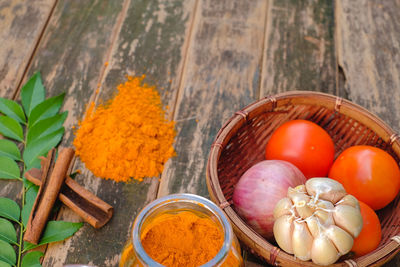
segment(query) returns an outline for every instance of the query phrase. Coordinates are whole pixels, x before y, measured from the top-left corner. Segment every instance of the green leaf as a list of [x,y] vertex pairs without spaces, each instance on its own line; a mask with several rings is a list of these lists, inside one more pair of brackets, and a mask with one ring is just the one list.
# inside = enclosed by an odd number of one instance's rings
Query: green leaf
[[67,111],[60,114],[41,120],[34,125],[31,129],[29,129],[27,137],[27,144],[28,144],[42,137],[50,134],[60,129],[62,126],[66,118],[67,118],[68,113]]
[[0,112],[16,120],[21,123],[24,123],[26,120],[25,115],[21,106],[14,101],[9,99],[3,98],[0,97]]
[[49,98],[37,105],[32,111],[29,117],[28,122],[28,128],[30,128],[36,123],[43,119],[51,117],[57,114],[61,107],[64,99],[65,93],[63,93],[59,95],[51,98]]
[[32,185],[27,191],[25,197],[25,204],[21,212],[22,222],[25,227],[26,227],[31,211],[37,195],[39,188],[38,186]]
[[58,241],[61,241],[71,236],[82,227],[83,223],[76,223],[61,221],[49,221],[45,229],[42,237],[38,245],[35,245],[25,241],[24,250],[29,250],[39,246],[45,244]]
[[21,101],[26,114],[28,118],[29,118],[31,111],[40,103],[45,99],[45,90],[42,81],[41,76],[39,72],[36,72],[22,88],[21,91]]
[[13,267],[11,265],[5,262],[0,260],[0,267]]
[[22,264],[21,267],[39,267],[43,266],[40,264],[40,258],[44,255],[43,252],[39,251],[32,251],[34,252],[30,252],[25,255],[22,260]]
[[40,161],[39,156],[45,156],[49,150],[57,145],[60,141],[64,133],[64,128],[62,128],[50,134],[40,138],[27,145],[23,154],[23,158],[27,169],[35,167],[40,168]]
[[16,144],[13,142],[9,140],[5,139],[0,139],[0,156],[5,156],[15,160],[21,160],[21,155],[19,150]]
[[3,261],[11,265],[15,265],[16,263],[16,254],[12,246],[8,243],[2,240],[0,240],[0,261]]
[[9,158],[4,156],[0,156],[0,179],[19,179],[20,177],[20,170],[16,162],[13,160]]
[[16,202],[10,199],[1,197],[0,200],[0,216],[5,218],[10,219],[14,221],[19,222],[20,214],[20,208]]
[[17,235],[14,227],[12,223],[6,219],[0,218],[0,240],[2,240],[8,242],[8,243],[16,245],[17,239]]
[[0,116],[0,133],[9,138],[19,141],[23,142],[23,131],[21,126],[15,119],[5,116]]
[[30,186],[26,192],[25,197],[25,204],[27,204],[31,202],[34,202],[37,196],[39,190],[39,186],[32,184],[34,185]]

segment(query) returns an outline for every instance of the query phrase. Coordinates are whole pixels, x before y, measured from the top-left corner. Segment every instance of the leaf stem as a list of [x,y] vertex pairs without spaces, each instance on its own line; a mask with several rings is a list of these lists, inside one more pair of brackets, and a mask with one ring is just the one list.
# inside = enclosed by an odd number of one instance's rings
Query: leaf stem
[[[22,250],[23,244],[23,237],[25,230],[24,223],[23,225],[22,218],[22,213],[21,215],[21,222],[19,222],[20,228],[20,235],[18,247],[18,256],[17,263],[16,267],[20,267],[21,265],[21,259],[22,253],[26,252],[25,251],[25,249]],[[25,197],[27,190],[25,187],[25,185],[22,178],[19,178],[19,179],[22,183],[22,195],[21,212],[24,208],[25,204]],[[25,135],[25,139],[23,142],[23,150],[25,150],[26,146],[26,140],[28,132],[28,127],[26,127]],[[24,161],[22,161],[23,163],[23,173],[25,173],[26,169],[26,165]]]
[[17,243],[13,241],[11,241],[12,244],[18,246],[19,246],[19,243]]
[[[20,267],[21,265],[21,256],[23,252],[22,253],[23,236],[24,230],[24,226],[22,222],[19,222],[20,228],[20,235],[18,247],[18,256],[17,265],[15,266]],[[23,187],[22,192],[23,190],[22,199],[22,204],[21,202],[22,209],[20,210],[23,210],[25,203],[25,188],[24,184],[22,184]],[[24,168],[25,170],[25,165]]]

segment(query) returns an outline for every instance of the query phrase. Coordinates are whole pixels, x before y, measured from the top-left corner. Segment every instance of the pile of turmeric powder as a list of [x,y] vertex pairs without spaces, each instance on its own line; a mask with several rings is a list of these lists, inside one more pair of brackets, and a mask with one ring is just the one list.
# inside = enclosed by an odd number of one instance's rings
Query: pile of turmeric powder
[[203,265],[215,257],[222,246],[224,236],[221,228],[213,221],[209,218],[202,218],[191,212],[187,211],[183,211],[176,214],[163,214],[147,225],[141,235],[141,242],[143,247],[146,252],[152,259],[161,264],[168,267],[183,266],[191,267]]
[[144,177],[156,177],[162,172],[165,162],[176,154],[173,145],[175,135],[174,122],[166,119],[159,94],[155,88],[143,83],[143,77],[129,77],[125,83],[119,85],[117,94],[108,104],[95,107],[94,103],[91,103],[84,120],[79,123],[79,129],[75,132],[76,136],[73,143],[76,149],[76,153],[94,175],[107,179],[126,182],[135,179],[141,182]]

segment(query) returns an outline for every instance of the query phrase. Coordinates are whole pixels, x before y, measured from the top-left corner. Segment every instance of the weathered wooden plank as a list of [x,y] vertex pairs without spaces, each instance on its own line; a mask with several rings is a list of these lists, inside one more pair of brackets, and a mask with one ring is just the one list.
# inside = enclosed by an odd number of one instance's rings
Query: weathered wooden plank
[[110,2],[96,1],[89,2],[59,1],[36,55],[28,72],[28,77],[36,71],[41,71],[44,84],[48,92],[48,96],[53,96],[66,91],[66,96],[63,109],[69,112],[65,125],[66,131],[62,145],[71,145],[73,139],[72,128],[83,115],[90,98],[94,96],[100,75],[105,69],[104,63],[109,53],[109,47],[111,43],[113,27],[122,8],[122,0]]
[[[336,21],[338,56],[338,63],[341,68],[343,82],[339,90],[340,95],[366,108],[380,117],[396,131],[400,132],[400,16],[400,2],[395,0],[389,1],[346,1],[336,0]],[[400,255],[397,255],[393,260],[384,266],[400,266]]]
[[334,39],[334,16],[333,5],[331,1],[316,0],[308,1],[295,1],[285,0],[283,1],[270,1],[268,12],[268,18],[265,39],[265,49],[262,68],[262,73],[260,93],[260,97],[266,96],[290,90],[305,90],[326,92],[336,94],[336,65]]
[[[174,118],[178,132],[175,145],[178,155],[169,162],[162,176],[158,196],[181,192],[188,192],[208,196],[205,178],[205,169],[210,146],[218,130],[227,119],[237,110],[258,98],[259,72],[263,47],[264,26],[266,19],[267,1],[254,1],[250,3],[235,1],[199,1],[196,11],[190,40],[187,45],[188,53],[184,63],[182,81],[177,85],[180,89],[175,110]],[[249,263],[255,259],[249,256]]]
[[[178,135],[176,145],[179,156],[171,161],[161,181],[159,196],[177,192],[190,192],[204,195],[208,195],[205,183],[205,166],[209,148],[216,132],[225,120],[235,111],[255,100],[261,95],[269,94],[305,86],[313,87],[308,90],[317,90],[331,92],[335,92],[335,63],[333,39],[333,32],[328,26],[333,24],[333,13],[332,6],[321,1],[307,5],[292,2],[278,3],[276,10],[271,2],[270,10],[266,18],[266,2],[252,3],[252,7],[240,6],[236,3],[222,3],[217,7],[210,4],[200,4],[194,31],[193,43],[189,50],[181,94],[178,99],[175,117],[178,128],[183,135]],[[265,18],[270,24],[264,42]],[[287,12],[292,21],[288,22],[282,11]],[[306,54],[298,52],[296,47],[305,48]],[[247,262],[256,261],[254,257],[248,255]],[[263,79],[258,78],[263,67]],[[283,39],[278,37],[290,31]],[[305,60],[310,66],[302,66]],[[289,66],[293,61],[297,66]],[[293,76],[293,71],[297,71],[297,76]],[[274,91],[264,89],[274,87]],[[316,43],[320,38],[325,41]],[[259,88],[261,80],[264,84]],[[276,74],[271,73],[277,69]],[[287,54],[291,55],[288,59]]]
[[178,156],[170,161],[163,173],[158,196],[181,192],[188,192],[206,196],[208,195],[206,184],[205,167],[210,146],[218,130],[234,111],[257,99],[259,70],[262,52],[264,28],[267,2],[262,0],[249,2],[225,0],[227,1],[199,1],[190,43],[188,45],[188,54],[183,70],[183,75],[174,115],[178,132],[176,139],[176,147]]
[[[46,0],[30,1],[16,0],[14,1],[4,1],[0,3],[0,89],[0,97],[13,98],[19,84],[24,74],[26,67],[28,66],[29,60],[40,38],[40,35],[46,24],[46,22],[51,13],[55,0]],[[22,185],[19,181],[0,180],[0,196],[16,199],[20,196]]]
[[344,74],[345,80],[344,86],[340,91],[341,95],[357,103],[373,112],[383,119],[398,132],[400,131],[400,83],[400,1],[375,1],[371,2],[361,1],[346,2],[337,0],[336,4],[337,20],[338,60]]
[[[122,1],[58,1],[53,15],[43,36],[42,40],[25,79],[37,70],[41,71],[44,84],[47,89],[47,96],[53,96],[66,91],[66,98],[62,109],[70,111],[65,125],[66,133],[62,145],[70,146],[73,138],[71,126],[76,124],[83,114],[89,100],[95,92],[99,78],[104,68],[104,63],[109,53],[109,47],[112,42],[112,33],[119,14],[122,8]],[[54,253],[53,246],[50,246],[43,262],[43,266],[62,266],[69,248],[66,244],[66,249],[62,249]],[[87,184],[92,180],[86,180],[81,176],[76,179],[90,190],[94,187]],[[69,221],[78,221],[80,218],[73,218]],[[79,234],[73,238],[79,240]],[[58,245],[63,248],[62,243]],[[67,244],[72,241],[68,240]]]
[[22,78],[31,56],[40,38],[41,33],[45,26],[48,18],[56,1],[54,0],[39,0],[33,1],[16,0],[12,1],[2,1],[0,4],[0,42],[1,46],[0,53],[0,96],[10,98],[12,98],[16,89]]
[[[261,73],[261,80],[259,98],[274,94],[291,90],[302,90],[319,91],[336,94],[336,66],[334,36],[334,15],[333,4],[328,1],[315,0],[311,1],[295,1],[285,0],[283,1],[269,1],[265,34],[264,48]],[[256,258],[249,255],[248,261],[257,261]]]
[[[125,1],[117,19],[114,12],[108,11],[114,17],[113,21],[109,21],[110,29],[100,31],[96,29],[98,22],[94,20],[100,16],[93,6],[93,11],[72,9],[67,3],[56,12],[60,17],[55,21],[53,29],[46,34],[48,41],[47,48],[43,48],[43,57],[53,54],[64,60],[56,70],[62,72],[70,67],[72,71],[68,73],[69,78],[62,78],[56,73],[47,76],[54,87],[63,86],[83,88],[81,92],[72,92],[67,104],[73,114],[71,121],[66,124],[70,126],[76,122],[76,117],[82,116],[88,96],[97,88],[97,83],[101,84],[99,96],[99,101],[105,101],[111,98],[116,91],[116,86],[126,80],[126,75],[137,75],[146,74],[146,82],[157,85],[160,90],[164,104],[173,103],[175,98],[175,88],[169,81],[180,80],[179,71],[183,44],[195,2],[174,0],[146,1]],[[154,199],[158,188],[158,178],[148,178],[142,183],[125,184],[102,180],[93,176],[81,163],[77,163],[77,167],[83,170],[83,174],[77,177],[78,181],[94,192],[102,199],[114,206],[114,215],[110,222],[102,228],[97,230],[86,224],[74,237],[64,242],[49,246],[44,262],[44,266],[60,266],[65,263],[87,263],[99,266],[114,266],[118,264],[120,252],[128,239],[133,220],[142,207]],[[88,31],[88,35],[74,37],[75,41],[82,45],[75,53],[84,53],[72,59],[68,56],[73,45],[68,43],[63,49],[56,49],[57,44],[62,44],[65,40],[58,32],[69,32],[63,27],[76,27]],[[78,77],[87,73],[86,62],[93,57],[94,65],[109,63],[103,73],[93,73],[88,76],[88,80],[82,80]],[[101,51],[95,52],[86,52],[84,43],[90,42],[96,48],[96,42],[110,36],[113,42],[107,41],[102,48],[110,50],[109,56],[105,57]],[[67,208],[63,208],[59,215],[59,219],[74,221],[80,219]],[[67,136],[66,144],[70,144],[74,136]],[[85,70],[73,69],[81,65]],[[89,21],[76,16],[78,13]],[[110,31],[113,23],[115,28]],[[85,4],[80,4],[83,9]]]

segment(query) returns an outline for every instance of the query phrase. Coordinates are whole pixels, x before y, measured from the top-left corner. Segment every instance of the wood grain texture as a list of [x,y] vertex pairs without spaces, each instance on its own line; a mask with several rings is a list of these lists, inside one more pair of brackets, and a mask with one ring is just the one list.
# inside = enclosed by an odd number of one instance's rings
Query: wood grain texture
[[[110,21],[110,25],[114,24],[113,32],[98,31],[90,34],[94,42],[103,38],[110,38],[105,47],[109,52],[106,58],[101,54],[92,56],[109,64],[103,71],[93,76],[93,80],[81,93],[89,94],[98,88],[96,82],[100,83],[98,102],[108,101],[116,92],[117,85],[125,81],[127,75],[139,75],[146,74],[146,81],[157,86],[160,92],[164,104],[173,103],[175,98],[174,88],[169,81],[179,79],[179,70],[181,59],[182,48],[191,14],[194,6],[194,1],[180,1],[176,0],[158,1],[137,1],[124,1],[121,12],[112,13],[116,16],[114,21]],[[114,216],[102,229],[95,229],[86,224],[72,239],[49,246],[44,262],[44,266],[59,266],[66,263],[84,263],[99,266],[116,266],[125,243],[127,242],[133,221],[138,212],[148,203],[156,198],[158,186],[158,178],[147,178],[144,182],[127,184],[99,179],[85,169],[83,164],[79,162],[75,166],[84,172],[77,179],[99,197],[114,207]],[[74,222],[81,219],[64,207],[57,218]],[[71,103],[77,103],[72,108],[75,115],[83,116],[84,105],[87,101],[71,99]],[[98,23],[89,19],[89,23],[78,19],[76,27],[88,27],[94,30]],[[58,30],[48,33],[50,42],[63,42],[57,34]],[[90,18],[95,18],[100,15],[86,10],[81,13]],[[57,21],[62,22],[64,13],[69,12],[69,7],[65,6],[62,12],[60,7],[60,17]],[[71,68],[76,64],[84,64],[81,59],[70,63]],[[84,43],[85,37],[81,35],[74,40]],[[64,18],[68,19],[78,11],[74,10]],[[63,50],[53,52],[59,56],[64,54]],[[57,28],[62,28],[62,23],[58,23]],[[79,74],[73,71],[72,76]],[[85,70],[78,73],[87,73]],[[66,25],[72,25],[69,21]]]
[[24,74],[25,69],[40,37],[42,31],[54,5],[57,0],[38,0],[32,1],[15,0],[11,1],[4,1],[0,2],[0,42],[1,46],[0,53],[0,96],[9,98],[13,97],[15,91]]
[[289,0],[279,1],[275,1],[271,0],[269,3],[268,16],[265,38],[265,48],[262,69],[262,73],[260,93],[260,97],[266,96],[290,90],[308,90],[325,92],[335,94],[336,90],[336,65],[334,39],[334,16],[333,5],[331,1],[318,0],[306,1],[293,1]]
[[205,176],[205,169],[210,146],[218,130],[222,125],[234,112],[257,98],[259,71],[259,66],[262,52],[264,27],[267,2],[262,0],[249,2],[225,0],[227,1],[199,1],[196,11],[191,40],[188,46],[188,52],[174,114],[178,133],[175,145],[178,156],[172,159],[166,167],[163,173],[158,196],[181,192],[189,192],[204,196],[208,195]]
[[[339,0],[335,1],[338,63],[342,71],[341,75],[342,79],[339,94],[344,97],[366,108],[377,115],[382,119],[398,133],[400,129],[400,19],[400,2],[395,0],[385,1],[344,1]],[[400,266],[400,255],[383,266],[389,267]]]

